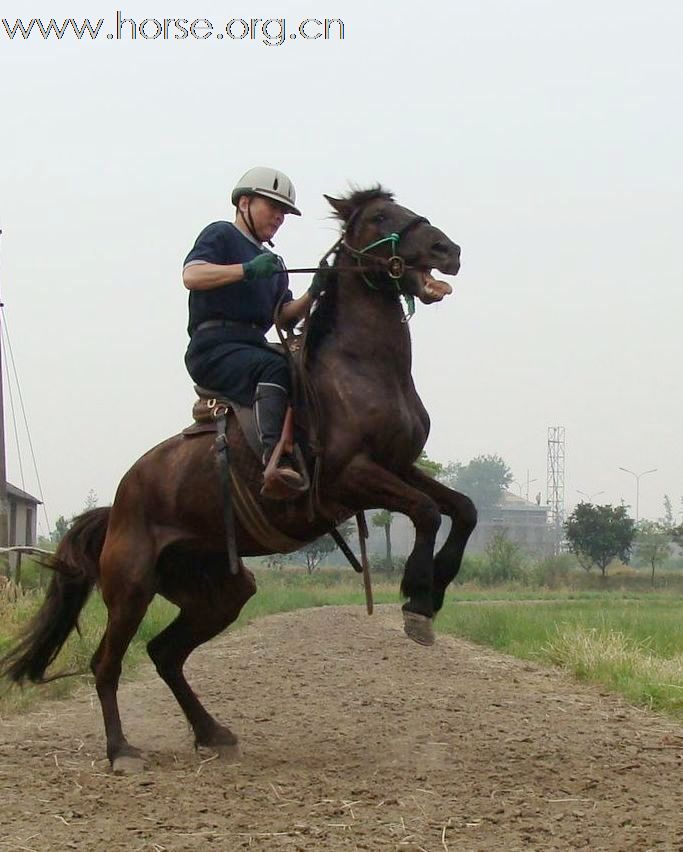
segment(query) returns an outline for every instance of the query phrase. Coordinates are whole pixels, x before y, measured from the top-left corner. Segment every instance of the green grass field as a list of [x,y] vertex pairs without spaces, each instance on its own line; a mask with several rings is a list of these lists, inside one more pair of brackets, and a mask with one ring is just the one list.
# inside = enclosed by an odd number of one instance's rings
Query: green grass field
[[518,657],[565,668],[579,679],[598,683],[625,696],[631,702],[676,715],[683,715],[683,632],[679,626],[683,599],[679,596],[653,596],[631,599],[611,599],[608,592],[599,597],[529,604],[518,602],[471,605],[448,602],[438,620],[438,629]]
[[[683,596],[678,591],[645,591],[626,580],[602,590],[544,589],[505,587],[481,589],[474,586],[457,586],[449,590],[446,604],[437,621],[437,632],[456,636],[491,647],[503,653],[564,668],[580,679],[599,683],[636,703],[677,716],[683,715],[683,633],[679,626]],[[272,572],[257,570],[259,592],[246,606],[232,630],[267,614],[325,605],[364,605],[364,594],[359,579],[349,571],[323,571],[311,576],[295,571]],[[107,615],[100,598],[94,593],[81,618],[82,637],[72,636],[53,670],[85,670],[102,632]],[[126,657],[124,675],[130,676],[146,655],[145,643],[175,617],[175,607],[158,598],[151,607]],[[26,708],[40,698],[64,696],[83,680],[71,677],[42,687],[6,690],[0,692],[0,716]],[[16,602],[0,601],[0,655],[10,647],[11,639],[39,605],[40,592],[28,592]],[[390,580],[378,577],[373,584],[375,603],[397,603],[399,576]]]

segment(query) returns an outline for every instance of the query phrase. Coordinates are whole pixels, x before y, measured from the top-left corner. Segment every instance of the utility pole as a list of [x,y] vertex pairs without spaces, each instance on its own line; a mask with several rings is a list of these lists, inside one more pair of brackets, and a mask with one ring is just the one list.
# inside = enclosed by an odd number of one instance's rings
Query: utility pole
[[[7,548],[9,544],[7,487],[4,418],[2,359],[2,336],[1,313],[0,316],[0,548]],[[0,556],[0,573],[9,576],[9,560],[6,552]],[[4,307],[1,300],[1,286],[0,289],[0,308]],[[3,233],[0,228],[0,238]]]
[[547,501],[550,507],[550,517],[553,533],[553,552],[555,556],[560,553],[563,530],[565,502],[565,427],[564,426],[548,427],[547,474]]

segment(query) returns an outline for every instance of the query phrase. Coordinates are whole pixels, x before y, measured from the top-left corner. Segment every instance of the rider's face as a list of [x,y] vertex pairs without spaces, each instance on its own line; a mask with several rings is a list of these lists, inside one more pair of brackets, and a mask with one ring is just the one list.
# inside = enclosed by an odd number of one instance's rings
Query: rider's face
[[239,201],[239,208],[245,218],[247,217],[247,209],[249,209],[254,229],[259,240],[263,242],[271,240],[282,224],[284,220],[286,209],[283,205],[273,200],[261,196],[243,197]]

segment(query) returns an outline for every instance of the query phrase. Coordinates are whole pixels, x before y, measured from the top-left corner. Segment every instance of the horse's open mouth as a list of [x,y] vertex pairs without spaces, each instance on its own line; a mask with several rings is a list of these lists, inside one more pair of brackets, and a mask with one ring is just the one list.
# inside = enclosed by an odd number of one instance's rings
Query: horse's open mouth
[[419,280],[418,289],[416,295],[424,304],[430,304],[442,300],[446,295],[450,295],[453,291],[451,286],[445,281],[435,279],[432,275],[430,270],[418,270],[416,274]]

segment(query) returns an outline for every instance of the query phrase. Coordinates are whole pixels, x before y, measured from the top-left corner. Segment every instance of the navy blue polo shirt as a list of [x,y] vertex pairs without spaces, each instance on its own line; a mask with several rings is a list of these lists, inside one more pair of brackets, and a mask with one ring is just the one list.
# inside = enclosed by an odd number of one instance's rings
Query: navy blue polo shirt
[[[188,332],[190,336],[200,323],[213,319],[222,319],[254,324],[265,333],[272,327],[274,310],[284,292],[283,303],[292,300],[287,273],[283,271],[271,277],[232,283],[208,290],[191,290],[189,294],[189,319]],[[193,248],[185,259],[184,266],[199,262],[205,262],[224,265],[246,263],[267,250],[248,238],[232,222],[220,221],[208,225],[199,235]]]

